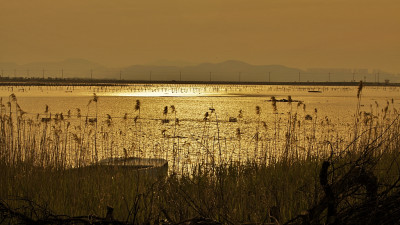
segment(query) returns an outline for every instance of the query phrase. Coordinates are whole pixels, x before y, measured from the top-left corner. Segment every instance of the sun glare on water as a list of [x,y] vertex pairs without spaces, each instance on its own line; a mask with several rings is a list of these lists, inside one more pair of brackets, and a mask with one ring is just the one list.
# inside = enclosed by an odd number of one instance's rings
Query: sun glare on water
[[112,94],[110,95],[117,96],[122,96],[145,97],[185,97],[208,96],[213,96],[220,95],[222,94],[218,91],[211,91],[207,89],[209,88],[191,87],[183,87],[179,88],[173,87],[174,88],[168,87],[169,88],[161,87],[150,87],[152,88],[138,89],[126,89],[119,92],[112,92]]
[[141,92],[129,92],[113,93],[114,96],[122,96],[141,97],[185,97],[204,96],[208,96],[211,94],[203,93],[182,93],[164,92],[148,92],[145,91]]

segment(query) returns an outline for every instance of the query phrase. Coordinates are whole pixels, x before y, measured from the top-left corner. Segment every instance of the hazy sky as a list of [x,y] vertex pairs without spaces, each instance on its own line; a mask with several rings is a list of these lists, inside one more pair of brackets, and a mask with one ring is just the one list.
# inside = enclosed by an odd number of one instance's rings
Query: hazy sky
[[11,62],[24,63],[36,61],[57,61],[69,58],[83,58],[109,66],[115,67],[146,63],[162,59],[195,62],[219,62],[230,59],[242,60],[252,64],[279,64],[301,68],[318,67],[380,68],[392,72],[400,72],[400,0],[394,0],[161,0],[0,0],[0,62]]

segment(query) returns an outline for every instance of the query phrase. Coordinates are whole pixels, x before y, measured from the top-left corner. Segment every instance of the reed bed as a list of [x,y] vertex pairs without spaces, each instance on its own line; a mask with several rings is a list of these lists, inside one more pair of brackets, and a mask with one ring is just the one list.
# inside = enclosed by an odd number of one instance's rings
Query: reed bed
[[[205,111],[203,117],[190,120],[179,119],[179,109],[172,105],[166,106],[160,110],[160,118],[144,118],[145,113],[141,109],[141,103],[138,99],[132,111],[124,113],[120,116],[110,115],[100,116],[98,105],[99,97],[94,93],[87,105],[80,108],[72,109],[65,112],[52,112],[47,105],[43,105],[43,112],[35,115],[26,112],[19,106],[17,97],[12,93],[7,100],[1,99],[0,124],[2,135],[2,142],[0,152],[4,162],[9,165],[21,162],[27,162],[36,166],[60,169],[76,168],[92,164],[106,158],[121,157],[140,157],[163,158],[168,160],[170,164],[170,171],[174,173],[190,173],[194,166],[201,164],[205,166],[212,166],[236,162],[242,163],[253,162],[260,164],[271,164],[284,160],[295,160],[319,157],[326,157],[329,153],[329,143],[335,143],[337,148],[342,148],[352,136],[338,135],[345,130],[338,129],[326,118],[319,118],[317,109],[307,112],[305,104],[291,101],[278,103],[274,97],[263,106],[257,106],[253,109],[240,110],[234,117],[230,117],[229,121],[221,119],[223,112],[211,108]],[[280,112],[278,108],[282,106],[289,111]],[[247,114],[245,119],[242,114]],[[268,108],[272,108],[272,114]]]
[[[81,111],[53,114],[45,107],[44,114],[29,119],[19,106],[17,96],[11,95],[6,103],[1,102],[0,133],[0,197],[4,204],[35,220],[45,219],[52,215],[82,216],[89,215],[100,217],[104,215],[108,205],[114,208],[114,219],[127,224],[160,223],[174,224],[197,216],[204,217],[227,224],[256,223],[281,223],[289,220],[307,209],[316,205],[324,195],[319,176],[324,161],[329,161],[335,168],[328,174],[332,182],[345,174],[354,164],[363,165],[377,177],[382,191],[397,180],[399,173],[398,163],[400,126],[398,113],[393,100],[382,107],[377,104],[366,113],[360,109],[362,86],[360,86],[352,131],[344,133],[331,124],[329,118],[319,118],[317,108],[310,114],[305,109],[305,104],[294,102],[288,96],[289,112],[279,113],[279,104],[283,104],[272,98],[269,103],[273,110],[273,123],[261,121],[262,107],[254,108],[254,130],[249,131],[239,111],[234,123],[219,120],[219,112],[212,108],[205,112],[198,128],[203,134],[190,142],[180,137],[179,109],[174,106],[167,106],[160,110],[160,137],[145,136],[146,120],[142,119],[141,102],[137,101],[135,108],[121,119],[116,119],[109,115],[104,119],[98,116],[97,102],[101,100],[94,94],[87,106],[87,114],[82,116]],[[169,176],[163,177],[146,172],[115,168],[109,169],[96,165],[99,160],[112,157],[127,157],[131,156],[165,158],[169,163]],[[232,126],[232,138],[222,138],[221,129],[223,122]],[[243,129],[254,134],[250,140],[242,138]],[[341,203],[340,208],[345,209],[347,204],[357,203],[357,198],[352,198],[346,203]],[[9,221],[21,219],[2,215]]]

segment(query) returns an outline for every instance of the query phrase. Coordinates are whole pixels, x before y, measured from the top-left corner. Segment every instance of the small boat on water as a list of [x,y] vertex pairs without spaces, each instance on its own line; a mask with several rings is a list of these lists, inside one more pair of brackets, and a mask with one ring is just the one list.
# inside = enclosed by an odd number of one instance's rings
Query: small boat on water
[[322,91],[318,90],[310,90],[307,92],[312,93],[322,93]]
[[274,100],[270,99],[266,101],[269,102],[287,102],[285,103],[294,102],[298,102],[303,103],[303,101],[299,100],[290,99],[286,99],[282,98],[284,99],[276,99]]
[[120,157],[116,158],[109,158],[101,160],[96,164],[93,164],[94,167],[98,167],[109,168],[113,170],[128,170],[133,171],[144,172],[147,174],[151,173],[153,174],[157,174],[162,176],[167,174],[168,168],[168,161],[164,159],[158,158],[149,158],[129,157]]

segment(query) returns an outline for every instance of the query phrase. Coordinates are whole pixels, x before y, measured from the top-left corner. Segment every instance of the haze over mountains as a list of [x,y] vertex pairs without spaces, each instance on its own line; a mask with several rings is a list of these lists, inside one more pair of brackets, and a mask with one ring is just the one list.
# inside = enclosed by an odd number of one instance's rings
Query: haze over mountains
[[305,70],[279,65],[253,65],[237,60],[230,60],[218,63],[205,63],[197,64],[180,61],[172,61],[162,60],[147,64],[141,65],[134,65],[121,68],[110,68],[88,60],[82,59],[67,59],[67,60],[56,62],[36,62],[20,65],[13,63],[0,63],[1,75],[4,77],[24,77],[79,78],[108,79],[141,80],[173,80],[180,81],[229,81],[284,82],[307,81],[311,82],[340,81],[362,80],[372,82],[383,82],[386,78],[392,82],[399,82],[399,75],[391,74],[379,70],[369,71],[366,69],[346,69],[330,68],[309,69]]

